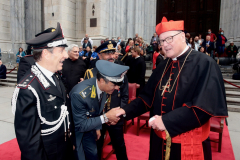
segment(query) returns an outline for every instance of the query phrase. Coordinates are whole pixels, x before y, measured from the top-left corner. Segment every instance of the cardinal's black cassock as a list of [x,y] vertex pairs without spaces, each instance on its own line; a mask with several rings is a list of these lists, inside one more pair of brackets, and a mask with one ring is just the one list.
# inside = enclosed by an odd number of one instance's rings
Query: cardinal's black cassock
[[[190,152],[201,152],[193,149],[199,148],[190,142],[201,138],[202,135],[194,135],[193,131],[199,130],[203,125],[208,124],[211,117],[228,117],[225,90],[223,79],[220,69],[216,62],[211,57],[186,47],[186,51],[175,60],[168,58],[159,64],[152,74],[143,91],[136,99],[129,104],[122,108],[126,111],[126,118],[127,120],[140,115],[146,112],[150,111],[150,117],[157,115],[161,115],[164,124],[172,139],[170,155],[170,160],[175,160],[186,159],[188,158],[182,158],[184,153],[182,143],[173,143],[173,139],[180,137],[180,141],[185,139],[185,143],[190,143]],[[153,129],[151,129],[150,142],[150,147],[149,160],[164,160],[166,146],[166,141],[159,137]],[[205,138],[205,139],[199,142],[202,148],[204,159],[209,160],[211,159],[211,148],[209,138]],[[203,135],[205,131],[208,137],[209,129],[202,129]]]

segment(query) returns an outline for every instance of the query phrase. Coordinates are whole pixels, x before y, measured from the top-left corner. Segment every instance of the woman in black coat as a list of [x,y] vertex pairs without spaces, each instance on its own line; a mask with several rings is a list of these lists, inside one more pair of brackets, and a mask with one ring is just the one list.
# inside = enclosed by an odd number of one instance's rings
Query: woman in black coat
[[137,97],[143,88],[144,88],[145,84],[145,80],[146,64],[143,57],[141,56],[140,55],[141,51],[139,47],[135,47],[130,49],[132,56],[131,62],[129,63],[128,64],[129,68],[130,68],[127,73],[127,76],[129,83],[136,83],[140,85],[140,88],[137,89]]

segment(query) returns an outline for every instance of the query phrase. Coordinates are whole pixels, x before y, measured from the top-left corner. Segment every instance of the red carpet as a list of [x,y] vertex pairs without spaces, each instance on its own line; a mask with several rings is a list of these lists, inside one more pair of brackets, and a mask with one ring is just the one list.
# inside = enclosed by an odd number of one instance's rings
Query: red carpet
[[[130,127],[128,130],[127,134],[125,134],[125,141],[127,149],[127,152],[129,160],[146,160],[148,159],[149,147],[149,137],[150,129],[146,128],[147,129],[142,129],[139,136],[136,136],[136,122],[135,120],[135,125]],[[225,124],[223,134],[222,151],[221,153],[217,152],[217,143],[212,143],[212,152],[213,160],[235,160],[233,152],[232,146],[229,135],[228,127]],[[16,139],[14,139],[0,145],[0,160],[20,160],[20,152]],[[210,132],[210,139],[217,139],[218,135],[212,132]],[[105,156],[109,150],[110,152],[111,146],[108,146],[104,148],[104,154]],[[116,157],[114,153],[109,159],[110,160],[116,160]]]

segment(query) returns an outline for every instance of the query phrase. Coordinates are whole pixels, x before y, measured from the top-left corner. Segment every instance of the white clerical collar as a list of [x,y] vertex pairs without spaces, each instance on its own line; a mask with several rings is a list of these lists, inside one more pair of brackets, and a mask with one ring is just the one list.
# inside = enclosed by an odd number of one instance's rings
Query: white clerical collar
[[99,101],[100,99],[100,95],[101,95],[103,91],[100,90],[98,86],[97,79],[96,80],[96,87],[98,98]]
[[36,65],[48,79],[56,86],[56,85],[52,77],[52,76],[54,73],[48,70],[41,66],[36,62]]
[[136,59],[140,57],[141,56],[137,56],[137,57],[134,58]]
[[176,61],[178,59],[176,58],[180,56],[186,52],[189,48],[189,46],[186,46],[182,53],[178,55],[178,56],[174,58],[171,59],[174,61]]

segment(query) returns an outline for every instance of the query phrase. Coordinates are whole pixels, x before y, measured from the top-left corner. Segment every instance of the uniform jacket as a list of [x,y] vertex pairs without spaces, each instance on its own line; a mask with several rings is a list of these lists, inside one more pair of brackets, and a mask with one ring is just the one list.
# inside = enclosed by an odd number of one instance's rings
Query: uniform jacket
[[[15,117],[14,123],[16,136],[21,152],[21,160],[45,160],[49,159],[54,160],[62,160],[66,159],[66,145],[65,136],[64,123],[61,123],[60,127],[56,131],[51,134],[47,135],[40,135],[42,130],[51,128],[56,125],[49,125],[43,124],[39,117],[37,106],[37,98],[33,93],[28,87],[30,86],[34,88],[40,100],[40,110],[41,116],[49,122],[55,121],[59,119],[61,111],[61,106],[65,104],[66,100],[66,97],[64,85],[60,82],[60,86],[63,94],[60,93],[55,85],[50,81],[45,76],[37,66],[33,65],[20,80],[20,82],[17,87],[20,89],[16,102],[16,106]],[[67,116],[64,120],[66,124],[67,124]]]
[[[106,94],[107,93],[103,92],[102,102],[101,100],[101,105],[99,105],[98,97],[96,87],[96,78],[91,78],[93,79],[86,80],[78,84],[71,90],[70,95],[69,93],[72,106],[73,117],[75,128],[76,146],[75,148],[77,152],[77,156],[79,160],[85,160],[84,150],[82,149],[86,146],[83,146],[81,142],[84,132],[86,132],[98,130],[102,128],[102,123],[100,118],[100,114],[103,110],[106,99]],[[93,146],[91,147],[95,147],[97,146]],[[92,146],[87,146],[90,147]]]
[[35,62],[33,57],[32,55],[28,55],[26,56],[21,58],[19,65],[18,71],[17,74],[17,82],[18,84],[20,80],[31,67]]
[[[108,105],[109,105],[110,109],[115,108],[120,106],[121,108],[127,104],[128,102],[129,97],[128,88],[128,80],[125,74],[124,79],[124,81],[122,85],[121,85],[119,90],[114,90],[114,92],[112,93],[110,98],[109,99],[110,103],[105,104]],[[91,68],[93,69],[88,69],[85,74],[84,79],[88,79],[94,77],[96,77],[97,71],[97,69],[95,68]],[[123,119],[122,119],[116,124],[119,125],[123,125]]]

